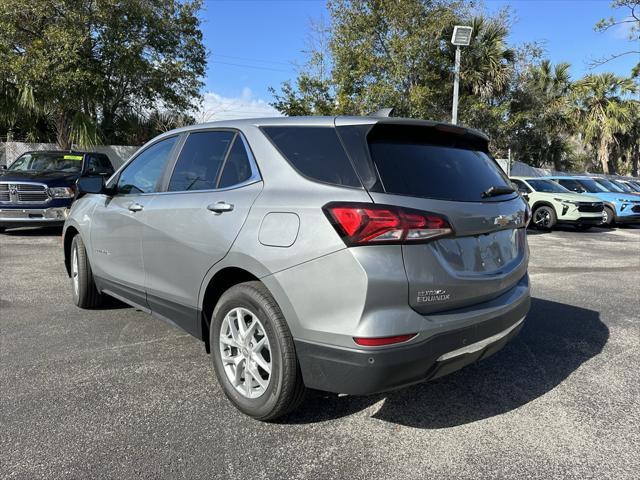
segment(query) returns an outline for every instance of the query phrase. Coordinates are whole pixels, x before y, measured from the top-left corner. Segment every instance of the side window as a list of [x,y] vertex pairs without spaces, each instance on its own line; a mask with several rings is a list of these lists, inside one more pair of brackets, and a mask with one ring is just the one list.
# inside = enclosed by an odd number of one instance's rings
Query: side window
[[572,191],[577,192],[581,191],[582,190],[579,184],[574,180],[564,180],[560,179],[562,180],[558,180],[558,183],[565,188]]
[[155,144],[144,151],[133,160],[121,173],[118,181],[117,188],[119,194],[140,193],[148,193],[156,191],[157,186],[162,175],[164,168],[178,137],[172,137]]
[[236,133],[229,131],[207,131],[205,132],[196,132],[189,134],[177,161],[168,186],[168,191],[187,191],[215,189],[221,167],[228,149]]
[[518,191],[521,193],[525,194],[530,193],[530,190],[525,183],[519,180],[512,180],[512,181],[516,186]]
[[108,158],[103,155],[98,155],[92,154],[87,156],[87,164],[86,171],[90,173],[113,173],[113,168]]
[[218,188],[225,188],[242,183],[250,178],[252,173],[250,162],[247,152],[240,136],[238,135],[235,140],[224,165]]
[[263,127],[264,133],[280,151],[288,162],[301,174],[313,180],[332,184],[355,187],[363,187],[360,182],[338,138],[335,128],[331,127]]

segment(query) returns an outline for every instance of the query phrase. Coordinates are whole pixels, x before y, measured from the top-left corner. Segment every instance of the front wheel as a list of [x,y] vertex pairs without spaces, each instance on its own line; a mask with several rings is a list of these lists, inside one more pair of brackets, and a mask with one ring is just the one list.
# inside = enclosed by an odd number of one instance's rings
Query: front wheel
[[101,303],[102,298],[95,285],[93,275],[84,244],[80,235],[76,235],[72,241],[70,253],[70,273],[73,301],[78,307],[88,309],[98,307]]
[[303,399],[305,391],[292,337],[280,308],[263,284],[259,282],[247,282],[232,287],[223,294],[213,312],[210,330],[211,353],[217,378],[225,394],[237,409],[254,418],[266,421],[275,419],[288,413],[297,407]]
[[609,207],[605,206],[604,208],[603,219],[603,224],[607,226],[611,226],[614,222],[614,214],[613,210]]
[[532,216],[533,224],[536,228],[544,230],[551,230],[555,226],[556,222],[556,216],[555,212],[553,208],[548,206],[540,206],[535,209]]

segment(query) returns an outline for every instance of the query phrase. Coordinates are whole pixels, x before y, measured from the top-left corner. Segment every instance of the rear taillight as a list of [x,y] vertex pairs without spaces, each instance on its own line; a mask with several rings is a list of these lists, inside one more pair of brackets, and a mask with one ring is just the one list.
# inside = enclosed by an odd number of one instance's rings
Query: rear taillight
[[348,246],[375,244],[421,243],[437,238],[452,234],[452,229],[450,224],[444,216],[433,213],[393,206],[362,203],[331,203],[324,206],[324,211],[330,221]]
[[372,338],[368,337],[353,337],[356,344],[364,346],[382,346],[389,345],[406,342],[416,336],[418,334],[414,333],[413,334],[409,334],[387,337],[376,337]]

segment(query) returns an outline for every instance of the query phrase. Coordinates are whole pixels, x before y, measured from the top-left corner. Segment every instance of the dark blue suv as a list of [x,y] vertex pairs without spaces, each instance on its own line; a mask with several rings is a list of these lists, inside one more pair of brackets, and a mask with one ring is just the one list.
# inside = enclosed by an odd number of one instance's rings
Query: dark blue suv
[[75,195],[75,182],[79,176],[90,173],[109,176],[115,171],[107,155],[95,152],[57,151],[33,151],[25,153],[16,159],[8,168],[4,166],[0,167],[0,233],[8,228],[31,226],[60,226],[64,223]]

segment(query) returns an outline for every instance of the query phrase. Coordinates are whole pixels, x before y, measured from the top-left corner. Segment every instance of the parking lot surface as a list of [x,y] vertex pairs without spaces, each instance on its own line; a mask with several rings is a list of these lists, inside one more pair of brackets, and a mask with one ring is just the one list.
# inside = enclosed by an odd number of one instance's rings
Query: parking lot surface
[[568,229],[530,235],[533,304],[525,327],[516,339],[495,356],[442,379],[388,394],[365,397],[340,397],[316,392],[310,395],[300,410],[276,424],[261,423],[245,417],[227,402],[215,379],[202,343],[176,328],[115,302],[104,310],[84,311],[73,306],[62,259],[58,230],[16,230],[0,237],[0,478],[274,478],[542,478],[638,478],[640,462],[640,229],[594,230],[585,234]]

